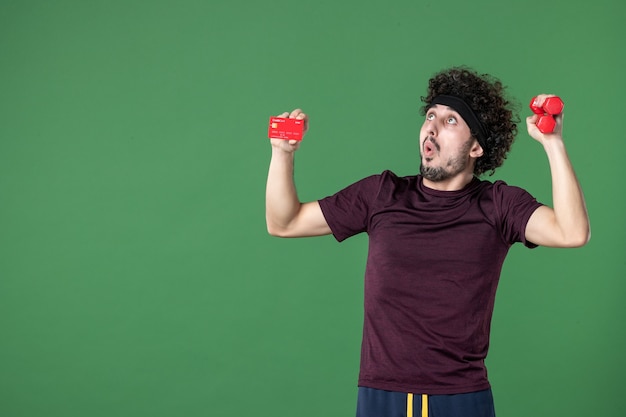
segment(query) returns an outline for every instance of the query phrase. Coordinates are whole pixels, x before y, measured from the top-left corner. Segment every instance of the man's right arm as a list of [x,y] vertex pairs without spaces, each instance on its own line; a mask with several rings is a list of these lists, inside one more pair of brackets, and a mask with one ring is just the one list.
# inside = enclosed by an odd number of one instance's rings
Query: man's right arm
[[[291,140],[271,139],[272,153],[268,175],[266,190],[266,222],[268,231],[271,235],[283,237],[299,237],[329,235],[331,231],[325,219],[318,202],[316,201],[305,203],[300,202],[297,193],[294,180],[294,158],[295,152],[299,147],[300,141]],[[308,127],[308,118],[299,108],[289,113],[284,113],[279,117],[287,117],[305,120],[305,131]]]

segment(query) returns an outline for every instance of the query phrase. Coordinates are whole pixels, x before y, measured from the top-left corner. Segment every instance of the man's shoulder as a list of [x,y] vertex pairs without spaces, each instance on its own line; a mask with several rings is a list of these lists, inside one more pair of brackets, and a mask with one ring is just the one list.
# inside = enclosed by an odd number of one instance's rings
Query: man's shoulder
[[488,181],[480,179],[477,188],[479,191],[481,204],[492,204],[499,208],[508,207],[512,207],[531,206],[535,208],[540,205],[532,194],[525,189],[519,186],[509,184],[503,180]]
[[415,175],[407,176],[401,176],[390,170],[384,170],[382,172],[365,177],[356,182],[370,186],[374,186],[378,188],[390,188],[405,187],[408,185],[413,184],[417,181],[419,176]]
[[385,171],[375,176],[379,177],[381,182],[389,182],[397,184],[401,184],[414,183],[419,179],[419,175],[409,175],[401,176],[390,170],[383,170]]
[[520,186],[510,184],[505,181],[500,179],[492,181],[482,179],[480,180],[481,186],[485,189],[491,190],[496,193],[515,194],[530,194],[528,191]]

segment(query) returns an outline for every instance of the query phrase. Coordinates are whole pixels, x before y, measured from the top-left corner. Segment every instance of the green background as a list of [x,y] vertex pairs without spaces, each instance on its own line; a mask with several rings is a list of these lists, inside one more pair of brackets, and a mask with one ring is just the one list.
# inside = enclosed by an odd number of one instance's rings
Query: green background
[[[5,1],[0,1],[0,416],[354,416],[362,313],[362,279],[367,246],[366,235],[337,244],[332,237],[284,240],[268,236],[264,220],[264,188],[270,152],[266,137],[268,117],[300,106],[311,116],[311,128],[297,156],[297,183],[302,200],[320,199],[367,175],[391,169],[401,176],[415,174],[418,164],[419,99],[431,74],[447,66],[463,64],[500,77],[526,117],[529,98],[540,92],[561,94],[566,103],[565,140],[587,198],[594,236],[585,248],[566,250],[514,247],[505,263],[493,321],[489,369],[499,416],[626,416],[624,389],[626,293],[624,159],[624,3],[618,0],[529,2],[515,1],[318,1],[303,3],[283,1]],[[546,204],[552,201],[546,154],[522,127],[509,159],[494,177],[524,187]]]

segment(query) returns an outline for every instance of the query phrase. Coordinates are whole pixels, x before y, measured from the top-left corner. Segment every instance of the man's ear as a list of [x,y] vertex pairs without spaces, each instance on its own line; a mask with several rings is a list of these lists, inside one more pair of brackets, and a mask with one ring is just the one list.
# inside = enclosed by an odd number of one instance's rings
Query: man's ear
[[484,153],[483,149],[476,139],[470,151],[470,156],[476,158],[480,158]]

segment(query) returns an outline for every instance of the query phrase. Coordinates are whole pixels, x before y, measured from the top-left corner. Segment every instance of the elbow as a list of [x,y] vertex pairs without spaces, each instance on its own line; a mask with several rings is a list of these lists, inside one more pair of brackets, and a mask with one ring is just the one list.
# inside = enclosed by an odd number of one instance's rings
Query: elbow
[[274,236],[272,237],[286,238],[295,237],[287,231],[283,229],[279,229],[269,228],[268,226],[268,231],[269,235]]
[[567,247],[574,248],[578,248],[586,245],[590,241],[591,235],[591,231],[589,226],[575,235],[571,236],[570,237],[567,242]]
[[278,229],[274,226],[268,223],[267,224],[267,231],[269,235],[277,237],[280,237],[280,233]]
[[581,234],[580,239],[577,243],[579,243],[579,247],[581,247],[585,245],[590,241],[591,237],[591,231],[590,224],[588,218],[587,219],[587,220]]
[[590,241],[591,237],[591,231],[588,229],[582,238],[577,242],[578,246],[576,247],[580,247],[584,246]]
[[274,227],[268,225],[267,227],[267,231],[269,235],[276,237],[284,237],[284,234],[278,229]]
[[289,237],[287,228],[281,227],[267,220],[266,223],[267,231],[269,235],[276,237]]

